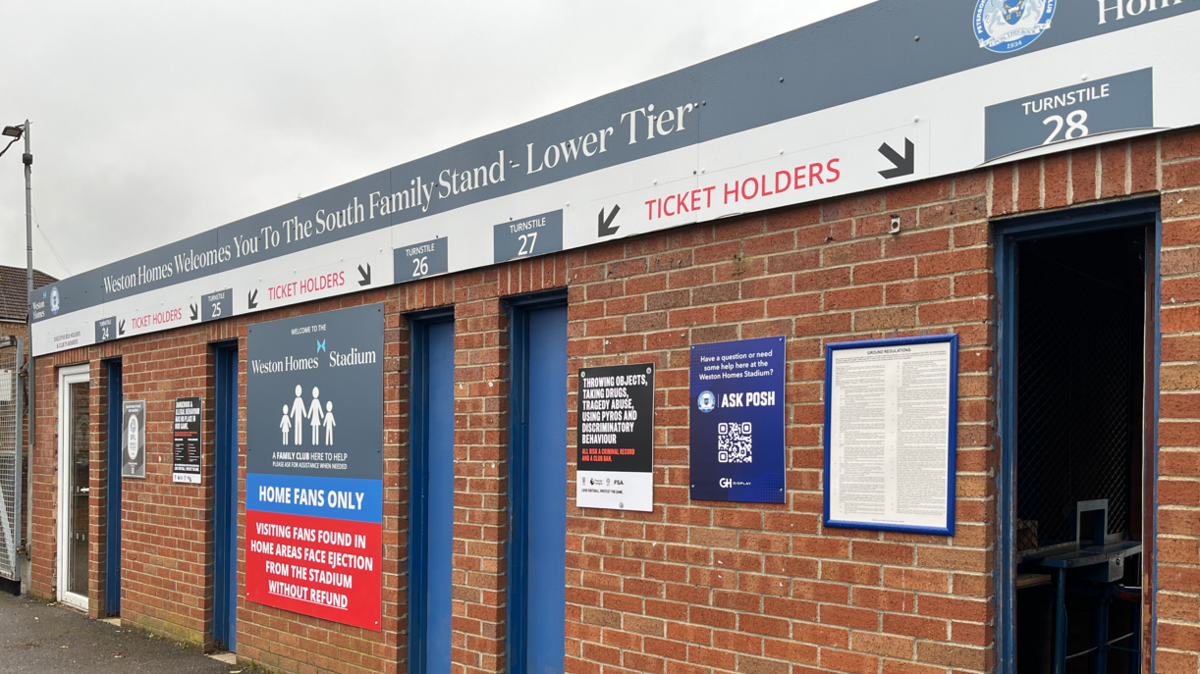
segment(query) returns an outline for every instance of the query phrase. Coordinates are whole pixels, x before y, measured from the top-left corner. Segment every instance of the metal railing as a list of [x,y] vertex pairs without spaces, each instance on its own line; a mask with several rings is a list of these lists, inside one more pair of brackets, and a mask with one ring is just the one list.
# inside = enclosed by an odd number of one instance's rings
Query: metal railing
[[18,372],[23,360],[23,339],[3,336],[0,340],[0,577],[20,581],[20,566],[18,560],[18,550],[22,544],[24,460],[22,431],[23,401],[21,382]]

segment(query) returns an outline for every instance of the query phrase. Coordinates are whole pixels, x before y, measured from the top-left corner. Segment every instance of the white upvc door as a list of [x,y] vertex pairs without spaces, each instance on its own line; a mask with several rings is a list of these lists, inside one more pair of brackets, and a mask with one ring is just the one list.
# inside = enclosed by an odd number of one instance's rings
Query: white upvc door
[[83,611],[88,611],[88,564],[90,539],[89,478],[90,473],[89,420],[88,392],[89,388],[89,366],[86,364],[59,369],[58,498],[57,594],[60,602]]

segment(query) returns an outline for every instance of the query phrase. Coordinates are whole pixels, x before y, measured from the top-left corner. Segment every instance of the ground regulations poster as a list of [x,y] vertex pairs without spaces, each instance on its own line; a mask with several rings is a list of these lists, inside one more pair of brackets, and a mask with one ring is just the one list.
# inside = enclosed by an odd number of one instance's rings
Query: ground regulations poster
[[785,499],[785,459],[784,436],[785,392],[785,340],[782,336],[692,346],[690,365],[690,498],[696,500],[783,503]]
[[146,458],[145,435],[146,404],[144,400],[129,400],[122,403],[122,477],[137,478],[145,478]]
[[580,369],[578,384],[578,443],[576,485],[576,505],[582,508],[605,508],[648,512],[653,510],[654,376],[654,364],[634,364]]
[[958,335],[933,336],[832,344],[826,346],[825,437],[826,488],[824,502],[824,522],[826,526],[954,535],[957,370]]
[[383,391],[383,305],[367,305],[250,326],[247,343],[247,398],[246,599],[299,613],[380,631],[381,606]]
[[175,399],[173,438],[173,483],[201,484],[201,459],[202,397],[187,397]]

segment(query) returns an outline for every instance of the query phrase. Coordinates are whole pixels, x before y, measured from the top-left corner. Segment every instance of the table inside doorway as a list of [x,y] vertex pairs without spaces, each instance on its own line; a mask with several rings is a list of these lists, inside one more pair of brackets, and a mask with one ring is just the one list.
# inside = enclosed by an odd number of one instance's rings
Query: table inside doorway
[[[1139,542],[1125,541],[1106,545],[1085,546],[1071,552],[1050,556],[1036,561],[1040,566],[1053,569],[1056,577],[1056,589],[1053,674],[1064,674],[1066,670],[1067,624],[1066,599],[1067,571],[1092,567],[1102,564],[1119,563],[1126,558],[1141,553],[1143,545]],[[1105,674],[1104,657],[1094,658],[1093,674]],[[1106,637],[1101,644],[1075,655],[1081,655],[1097,649],[1106,656],[1108,641]],[[1103,620],[1105,636],[1107,632],[1107,601],[1102,601],[1102,613],[1096,620]],[[1114,582],[1098,583],[1113,586]],[[1140,640],[1138,640],[1138,649],[1140,652]]]

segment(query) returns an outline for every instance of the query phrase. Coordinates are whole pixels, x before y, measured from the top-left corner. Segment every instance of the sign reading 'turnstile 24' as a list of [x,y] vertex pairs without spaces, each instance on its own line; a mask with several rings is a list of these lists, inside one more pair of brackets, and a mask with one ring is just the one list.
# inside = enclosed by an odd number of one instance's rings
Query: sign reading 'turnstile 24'
[[555,252],[718,218],[865,191],[1069,148],[1200,123],[1200,0],[879,0],[871,4],[742,49],[176,242],[37,289],[30,297],[35,355]]

